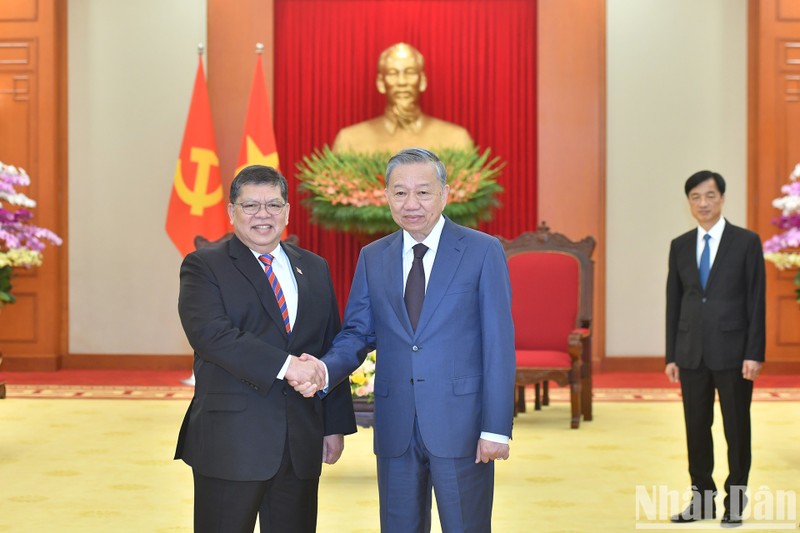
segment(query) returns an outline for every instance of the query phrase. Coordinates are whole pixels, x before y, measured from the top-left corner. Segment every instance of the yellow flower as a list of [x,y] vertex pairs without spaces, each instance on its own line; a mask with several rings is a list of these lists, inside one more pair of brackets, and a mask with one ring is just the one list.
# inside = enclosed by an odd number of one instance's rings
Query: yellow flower
[[32,250],[25,248],[16,248],[4,252],[0,250],[0,268],[7,266],[18,267],[25,267],[40,266],[42,263],[42,256],[41,252]]
[[800,267],[800,253],[781,252],[765,253],[764,255],[764,259],[773,263],[780,270]]
[[354,398],[366,398],[371,401],[373,397],[374,380],[375,375],[376,351],[368,353],[362,365],[350,377],[351,393]]

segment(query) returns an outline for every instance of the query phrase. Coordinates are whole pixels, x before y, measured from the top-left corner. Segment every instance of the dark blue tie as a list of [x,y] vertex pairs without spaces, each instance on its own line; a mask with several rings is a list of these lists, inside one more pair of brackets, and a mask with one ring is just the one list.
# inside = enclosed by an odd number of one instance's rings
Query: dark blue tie
[[413,329],[416,330],[425,294],[425,274],[422,259],[429,248],[423,244],[418,242],[413,248],[414,257],[411,269],[407,278],[404,298],[411,324]]
[[699,266],[700,280],[702,288],[705,290],[710,271],[710,248],[709,244],[710,236],[711,235],[707,234],[703,236],[705,243],[704,248],[701,254]]

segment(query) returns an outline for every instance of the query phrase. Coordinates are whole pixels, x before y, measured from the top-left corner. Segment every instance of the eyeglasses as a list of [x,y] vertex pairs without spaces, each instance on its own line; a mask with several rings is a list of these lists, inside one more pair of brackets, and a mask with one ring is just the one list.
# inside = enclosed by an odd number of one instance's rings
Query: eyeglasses
[[248,201],[234,204],[239,206],[244,214],[251,215],[255,215],[260,211],[262,206],[263,206],[268,214],[273,215],[280,215],[288,203],[280,203],[276,201],[266,203],[252,202]]

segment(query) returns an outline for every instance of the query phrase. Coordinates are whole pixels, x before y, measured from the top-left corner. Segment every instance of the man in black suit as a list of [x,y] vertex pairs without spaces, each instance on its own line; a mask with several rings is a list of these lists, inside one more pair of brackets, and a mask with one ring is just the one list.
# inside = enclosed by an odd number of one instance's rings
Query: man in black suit
[[231,239],[191,253],[185,258],[180,271],[179,315],[187,337],[194,351],[195,394],[182,425],[175,455],[193,468],[195,495],[194,514],[195,532],[252,533],[258,515],[262,532],[312,533],[316,528],[318,484],[322,461],[332,465],[341,456],[345,435],[356,431],[350,388],[346,380],[322,401],[317,395],[306,399],[287,383],[324,380],[315,364],[297,353],[326,353],[341,325],[328,264],[320,256],[280,241],[289,217],[287,182],[274,168],[255,165],[243,169],[232,181],[228,211],[235,233]]
[[757,234],[729,223],[721,215],[725,197],[725,182],[720,174],[709,171],[699,171],[686,180],[685,189],[692,214],[700,226],[671,242],[667,288],[666,349],[666,373],[670,381],[681,383],[687,439],[689,466],[694,495],[692,502],[683,512],[672,517],[674,523],[716,518],[714,499],[716,487],[712,477],[714,463],[711,427],[713,420],[715,388],[719,396],[728,453],[729,474],[725,482],[723,527],[741,526],[741,514],[746,504],[745,494],[751,461],[750,407],[754,381],[760,373],[765,355],[765,274],[761,242]]

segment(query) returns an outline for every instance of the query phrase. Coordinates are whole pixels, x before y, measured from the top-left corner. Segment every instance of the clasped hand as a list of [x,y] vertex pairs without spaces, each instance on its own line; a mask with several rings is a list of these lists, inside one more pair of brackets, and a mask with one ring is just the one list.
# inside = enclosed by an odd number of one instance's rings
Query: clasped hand
[[326,373],[325,368],[319,359],[309,354],[305,353],[298,357],[293,357],[290,361],[289,366],[284,377],[291,386],[305,397],[311,397],[318,391],[324,389],[326,380]]
[[477,446],[475,463],[486,463],[497,460],[507,460],[510,455],[510,448],[509,444],[500,443],[480,438]]

